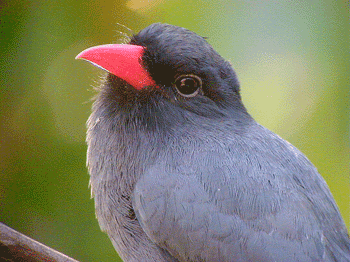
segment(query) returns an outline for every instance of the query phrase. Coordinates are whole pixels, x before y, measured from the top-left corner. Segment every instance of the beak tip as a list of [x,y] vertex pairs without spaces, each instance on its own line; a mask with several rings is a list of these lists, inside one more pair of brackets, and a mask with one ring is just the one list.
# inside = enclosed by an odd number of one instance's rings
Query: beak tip
[[78,54],[75,58],[75,60],[82,59],[82,52]]

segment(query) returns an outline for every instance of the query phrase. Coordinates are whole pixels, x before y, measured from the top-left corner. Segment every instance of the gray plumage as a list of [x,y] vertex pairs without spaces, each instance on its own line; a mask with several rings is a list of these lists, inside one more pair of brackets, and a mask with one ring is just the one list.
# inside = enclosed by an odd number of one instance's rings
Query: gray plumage
[[[147,47],[142,62],[159,87],[137,90],[114,75],[108,74],[100,88],[88,124],[87,140],[88,146],[88,163],[92,193],[95,199],[96,213],[101,229],[107,233],[123,261],[329,261],[350,261],[350,243],[348,233],[335,202],[324,180],[306,157],[292,145],[254,121],[247,112],[240,98],[238,81],[232,67],[201,37],[183,28],[162,24],[153,24],[132,38],[131,43]],[[180,74],[193,74],[199,76],[203,83],[201,93],[189,98],[181,96],[173,86],[174,79]]]

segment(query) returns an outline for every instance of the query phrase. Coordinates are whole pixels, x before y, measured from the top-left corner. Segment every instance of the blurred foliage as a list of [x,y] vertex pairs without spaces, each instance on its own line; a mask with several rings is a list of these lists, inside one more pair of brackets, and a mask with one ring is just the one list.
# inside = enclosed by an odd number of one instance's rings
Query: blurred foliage
[[115,261],[117,256],[106,235],[100,232],[94,213],[94,208],[88,187],[88,176],[85,164],[85,122],[89,115],[93,93],[91,85],[96,85],[101,72],[89,64],[74,60],[75,55],[84,49],[93,45],[123,41],[123,33],[130,34],[128,30],[116,23],[124,24],[135,32],[154,22],[164,22],[186,27],[206,37],[218,52],[233,63],[241,82],[243,100],[256,120],[289,141],[303,151],[316,166],[329,185],[349,228],[349,111],[350,41],[349,10],[347,1],[202,1],[155,0],[145,1],[34,1],[3,1],[0,11],[0,220],[12,227],[36,239],[81,261]]

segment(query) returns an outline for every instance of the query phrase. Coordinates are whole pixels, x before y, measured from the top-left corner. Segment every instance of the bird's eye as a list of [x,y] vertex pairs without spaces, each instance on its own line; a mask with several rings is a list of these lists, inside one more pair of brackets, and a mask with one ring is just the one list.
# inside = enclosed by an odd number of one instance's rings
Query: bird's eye
[[200,78],[198,76],[192,75],[182,75],[178,77],[177,77],[174,84],[179,94],[185,97],[192,97],[197,95],[202,86],[202,82]]

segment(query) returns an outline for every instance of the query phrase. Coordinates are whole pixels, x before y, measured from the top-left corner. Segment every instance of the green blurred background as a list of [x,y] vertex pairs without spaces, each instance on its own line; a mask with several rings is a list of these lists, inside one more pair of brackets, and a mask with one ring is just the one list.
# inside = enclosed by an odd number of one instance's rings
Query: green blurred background
[[102,72],[85,62],[73,60],[75,56],[84,49],[93,45],[116,42],[123,39],[121,32],[128,33],[119,23],[127,26],[136,32],[154,22],[164,22],[186,27],[205,37],[221,55],[232,62],[241,81],[243,99],[248,109],[256,120],[296,146],[314,163],[329,185],[349,229],[349,118],[350,34],[348,1],[178,1],[174,0],[146,1],[57,1],[2,1],[0,11],[0,221],[70,256],[82,261],[117,261],[117,256],[106,235],[100,231],[94,215],[94,206],[88,187],[89,178],[85,165],[85,122],[89,116],[93,89]]

